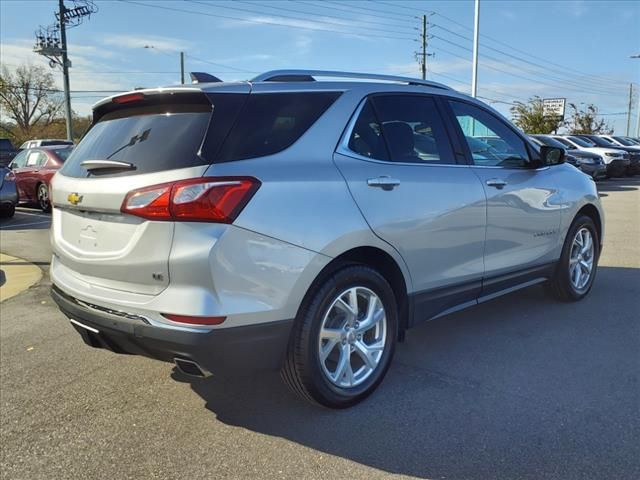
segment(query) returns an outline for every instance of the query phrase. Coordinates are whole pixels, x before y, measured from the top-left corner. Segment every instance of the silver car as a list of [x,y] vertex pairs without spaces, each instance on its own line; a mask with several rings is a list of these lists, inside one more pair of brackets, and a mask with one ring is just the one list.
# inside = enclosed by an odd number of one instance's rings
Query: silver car
[[[173,362],[185,374],[200,376],[259,368],[280,368],[285,381],[304,398],[328,407],[343,408],[360,402],[380,384],[389,366],[397,343],[415,325],[532,285],[546,283],[553,294],[566,301],[581,300],[592,288],[602,244],[604,219],[594,181],[563,161],[563,150],[546,146],[535,148],[528,138],[489,106],[440,84],[403,77],[293,70],[268,72],[246,83],[208,83],[135,91],[105,99],[94,106],[94,124],[52,181],[52,296],[88,345]],[[489,136],[501,139],[507,147],[498,151],[476,138]]]

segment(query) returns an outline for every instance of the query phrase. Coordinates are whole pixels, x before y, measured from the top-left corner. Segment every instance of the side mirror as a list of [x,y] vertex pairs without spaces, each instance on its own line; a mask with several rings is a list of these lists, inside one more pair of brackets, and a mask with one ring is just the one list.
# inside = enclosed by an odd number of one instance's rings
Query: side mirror
[[540,153],[541,161],[543,165],[548,166],[558,165],[564,163],[565,159],[565,150],[557,147],[547,146],[542,146],[540,149]]

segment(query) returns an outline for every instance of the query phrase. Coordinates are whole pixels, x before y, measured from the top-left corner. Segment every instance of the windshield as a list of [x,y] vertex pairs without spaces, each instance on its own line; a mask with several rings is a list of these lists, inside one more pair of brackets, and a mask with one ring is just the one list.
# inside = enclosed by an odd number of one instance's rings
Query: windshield
[[588,138],[596,145],[598,146],[607,148],[612,147],[616,147],[617,145],[604,138],[596,136],[589,136]]
[[576,144],[582,147],[592,147],[597,146],[595,143],[589,140],[580,137],[570,136],[569,139]]
[[541,136],[532,137],[537,140],[541,143],[547,146],[557,147],[558,148],[566,149],[567,146],[560,141],[551,137]]
[[623,145],[626,146],[635,146],[637,145],[632,142],[622,137],[615,136],[611,138],[613,138],[618,142]]

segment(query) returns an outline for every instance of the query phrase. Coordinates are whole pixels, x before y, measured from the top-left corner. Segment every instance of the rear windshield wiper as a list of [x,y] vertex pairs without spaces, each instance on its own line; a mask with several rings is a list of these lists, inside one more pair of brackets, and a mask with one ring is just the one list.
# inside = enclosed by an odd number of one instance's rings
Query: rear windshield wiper
[[98,170],[103,170],[107,169],[112,170],[133,170],[137,167],[131,163],[121,161],[109,160],[84,160],[80,165],[89,171]]

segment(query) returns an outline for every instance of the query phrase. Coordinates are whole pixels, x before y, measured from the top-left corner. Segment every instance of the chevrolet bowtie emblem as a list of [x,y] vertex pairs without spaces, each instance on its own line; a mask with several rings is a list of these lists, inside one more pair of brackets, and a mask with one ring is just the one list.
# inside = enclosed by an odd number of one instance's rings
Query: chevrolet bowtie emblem
[[82,201],[83,197],[82,195],[79,195],[75,192],[68,195],[67,199],[71,204],[76,205],[80,203]]

